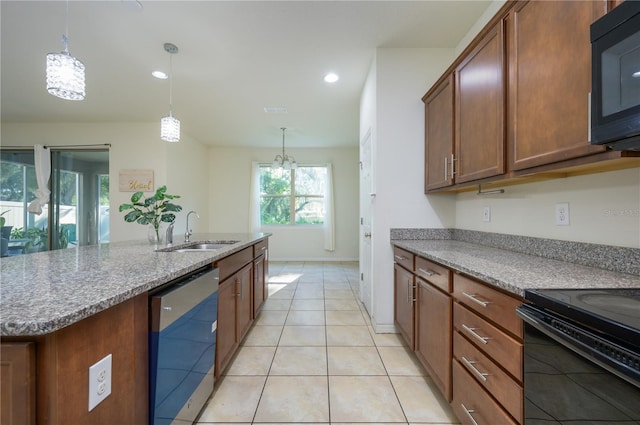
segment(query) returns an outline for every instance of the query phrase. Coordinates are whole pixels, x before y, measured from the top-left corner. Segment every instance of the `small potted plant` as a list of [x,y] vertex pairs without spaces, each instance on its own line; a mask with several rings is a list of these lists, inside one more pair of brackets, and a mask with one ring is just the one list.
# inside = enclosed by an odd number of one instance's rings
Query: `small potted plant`
[[168,195],[166,186],[161,186],[153,195],[145,197],[144,192],[135,192],[131,197],[131,203],[124,203],[119,206],[119,212],[129,211],[124,217],[125,222],[136,222],[150,227],[149,236],[150,243],[160,243],[163,236],[160,231],[160,226],[161,222],[170,223],[174,221],[176,217],[174,213],[181,211],[182,207],[170,201],[181,197],[178,195]]

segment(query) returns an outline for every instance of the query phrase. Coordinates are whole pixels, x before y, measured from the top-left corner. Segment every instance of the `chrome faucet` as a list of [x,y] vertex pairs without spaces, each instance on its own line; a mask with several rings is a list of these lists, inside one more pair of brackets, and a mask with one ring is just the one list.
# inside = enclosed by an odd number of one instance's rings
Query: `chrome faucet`
[[190,234],[191,236],[193,232],[192,231],[189,227],[189,216],[192,214],[196,214],[196,218],[200,218],[197,212],[192,210],[187,215],[186,223],[185,242],[189,242],[190,240]]
[[167,246],[169,246],[173,244],[173,234],[174,226],[175,222],[173,220],[168,226],[166,230],[166,242]]

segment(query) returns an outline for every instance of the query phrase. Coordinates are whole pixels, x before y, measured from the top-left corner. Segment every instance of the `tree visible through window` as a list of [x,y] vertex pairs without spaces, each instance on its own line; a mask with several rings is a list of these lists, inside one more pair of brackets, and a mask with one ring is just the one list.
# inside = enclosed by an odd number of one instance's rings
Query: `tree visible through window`
[[310,224],[323,224],[325,220],[325,194],[327,182],[327,166],[299,166],[295,169],[289,170],[281,169],[274,169],[269,166],[260,166],[260,210],[261,224],[265,225]]

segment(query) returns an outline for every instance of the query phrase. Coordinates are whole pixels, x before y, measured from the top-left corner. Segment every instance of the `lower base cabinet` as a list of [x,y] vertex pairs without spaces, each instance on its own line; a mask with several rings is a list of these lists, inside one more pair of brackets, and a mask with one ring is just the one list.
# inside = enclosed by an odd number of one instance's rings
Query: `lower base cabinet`
[[454,390],[451,405],[456,415],[463,425],[480,425],[484,424],[489,425],[518,425],[502,409],[465,370],[456,359],[452,364],[452,372]]
[[36,405],[35,401],[36,391],[36,374],[35,343],[29,342],[15,342],[0,344],[0,380],[2,395],[0,399],[0,425],[27,424],[36,424]]

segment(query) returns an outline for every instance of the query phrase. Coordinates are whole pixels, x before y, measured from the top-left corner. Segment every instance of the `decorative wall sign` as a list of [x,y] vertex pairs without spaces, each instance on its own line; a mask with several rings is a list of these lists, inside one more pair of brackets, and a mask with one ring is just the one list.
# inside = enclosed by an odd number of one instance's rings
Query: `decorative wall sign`
[[136,192],[140,191],[145,192],[154,191],[154,170],[120,170],[119,175],[119,192]]

